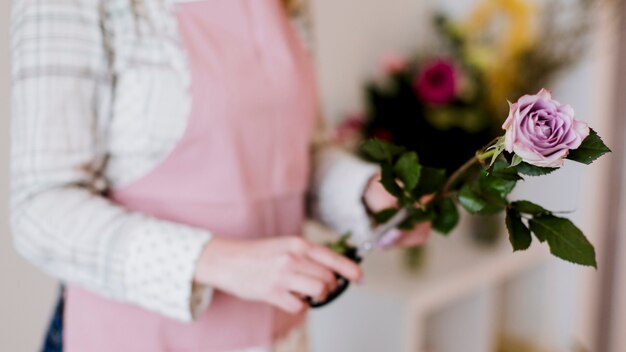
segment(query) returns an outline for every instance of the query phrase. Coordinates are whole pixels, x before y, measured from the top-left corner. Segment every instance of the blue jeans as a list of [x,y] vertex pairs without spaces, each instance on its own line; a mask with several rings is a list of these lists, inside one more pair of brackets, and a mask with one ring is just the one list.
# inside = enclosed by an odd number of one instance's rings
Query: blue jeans
[[44,343],[42,348],[42,352],[63,352],[63,320],[64,298],[64,290],[63,286],[61,286],[58,300],[51,319],[47,332],[45,336]]

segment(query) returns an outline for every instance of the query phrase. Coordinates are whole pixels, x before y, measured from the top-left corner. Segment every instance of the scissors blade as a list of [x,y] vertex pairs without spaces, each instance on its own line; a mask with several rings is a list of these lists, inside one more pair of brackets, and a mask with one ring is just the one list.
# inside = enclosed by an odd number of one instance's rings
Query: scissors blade
[[370,252],[379,245],[382,238],[390,231],[396,228],[400,224],[408,218],[409,214],[408,208],[405,207],[400,209],[395,215],[386,222],[377,226],[374,230],[372,234],[369,239],[362,243],[359,248],[359,254],[362,256]]

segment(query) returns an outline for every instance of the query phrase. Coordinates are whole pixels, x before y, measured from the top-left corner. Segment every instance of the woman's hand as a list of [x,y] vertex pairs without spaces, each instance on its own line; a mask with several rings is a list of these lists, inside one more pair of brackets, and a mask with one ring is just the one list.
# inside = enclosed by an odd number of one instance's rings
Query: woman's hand
[[336,287],[335,271],[353,282],[361,279],[361,270],[357,264],[325,247],[311,243],[299,237],[279,237],[270,239],[242,241],[219,238],[212,239],[206,246],[199,259],[195,274],[196,281],[221,290],[244,299],[266,302],[291,313],[297,313],[308,307],[302,298],[308,296],[321,301]]
[[[401,231],[396,229],[392,230],[383,237],[379,244],[383,247],[395,246],[404,248],[422,245],[427,242],[431,232],[431,222],[418,223],[411,231]],[[379,181],[380,177],[373,177],[370,181],[364,193],[364,200],[365,204],[371,211],[376,212],[392,207],[397,206],[396,198],[388,193]],[[423,201],[428,201],[428,198]]]

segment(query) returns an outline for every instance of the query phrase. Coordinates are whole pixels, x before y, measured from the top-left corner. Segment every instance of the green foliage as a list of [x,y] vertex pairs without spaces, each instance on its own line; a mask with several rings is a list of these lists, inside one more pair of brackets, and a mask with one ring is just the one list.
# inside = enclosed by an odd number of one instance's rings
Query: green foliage
[[547,241],[551,253],[556,256],[567,261],[581,265],[597,267],[597,265],[594,248],[581,231],[570,220],[550,215],[542,215],[529,220],[530,229],[533,233],[538,234]]
[[[406,208],[408,216],[393,224],[399,229],[412,229],[418,222],[431,221],[434,229],[442,234],[449,234],[459,223],[459,214],[456,201],[471,214],[492,214],[506,210],[506,226],[508,230],[510,242],[514,251],[526,250],[531,246],[533,234],[541,243],[547,243],[552,254],[567,261],[588,266],[596,266],[595,252],[593,247],[578,228],[569,220],[554,216],[552,212],[534,203],[524,200],[509,202],[508,197],[518,182],[523,179],[521,175],[536,176],[549,174],[557,169],[532,166],[511,154],[500,151],[503,139],[499,139],[473,162],[484,164],[479,169],[469,163],[446,179],[446,172],[442,169],[422,166],[416,153],[380,140],[371,140],[363,144],[362,153],[379,164],[381,168],[381,183],[389,193],[396,197],[400,208]],[[576,152],[571,154],[572,160],[589,163],[609,151],[594,131],[590,135]],[[374,214],[374,219],[378,224],[386,223],[397,214],[399,208],[389,208]],[[347,248],[347,239],[342,239],[333,250],[341,251]],[[423,205],[424,195],[430,195],[432,200]],[[492,153],[497,153],[496,158],[489,161]]]
[[524,178],[518,174],[517,170],[514,168],[508,168],[502,170],[494,171],[490,173],[493,177],[497,177],[506,180],[513,181],[517,181],[524,180]]
[[499,157],[504,151],[505,145],[505,141],[504,137],[499,137],[494,145],[493,145],[486,150],[492,150],[493,148],[493,154],[489,165],[492,166],[496,162]]
[[372,161],[379,162],[392,163],[394,159],[398,154],[402,153],[405,149],[403,148],[378,139],[371,139],[364,142],[361,148],[363,155],[367,158]]
[[420,199],[422,196],[427,195],[434,194],[441,190],[446,180],[445,170],[441,169],[434,168],[428,167],[421,167],[421,177],[419,182],[416,188],[412,192],[413,197],[416,199]]
[[514,167],[518,165],[523,162],[523,159],[517,155],[514,155],[511,162],[511,167]]
[[[498,161],[493,167],[494,172],[488,173],[484,170],[481,171],[476,179],[465,184],[461,189],[459,193],[459,202],[467,211],[473,214],[493,214],[502,211],[508,203],[507,198],[508,194],[512,191],[517,182],[516,177],[508,177],[516,175],[515,171],[503,171],[507,169]],[[506,178],[500,177],[495,172],[508,176]]]
[[592,129],[591,129],[589,134],[578,148],[574,150],[571,150],[567,158],[568,159],[589,165],[604,154],[611,152],[611,151],[604,143],[598,134]]
[[393,170],[393,166],[384,163],[381,167],[381,182],[385,189],[392,195],[398,198],[402,203],[404,200],[404,194],[402,189],[396,181],[396,177]]
[[416,187],[420,179],[422,166],[419,164],[418,155],[414,152],[409,152],[401,155],[397,162],[395,163],[394,168],[394,172],[403,183],[406,190],[410,192]]
[[511,207],[520,213],[534,215],[532,216],[537,216],[546,214],[550,214],[550,212],[544,208],[538,205],[526,200],[522,200],[520,201],[516,201],[511,203]]
[[464,185],[459,192],[458,197],[459,202],[469,213],[476,214],[482,211],[487,205],[487,201],[482,198],[470,185]]
[[342,255],[347,253],[350,251],[354,250],[354,247],[349,243],[349,239],[351,235],[352,234],[348,232],[348,233],[343,234],[337,241],[330,243],[327,244],[328,248],[335,252],[335,253],[342,254]]
[[374,214],[374,219],[378,225],[379,224],[384,223],[388,221],[397,213],[398,209],[396,208],[388,208]]
[[433,229],[437,231],[442,234],[447,234],[455,228],[459,221],[459,213],[456,205],[453,199],[449,197],[439,199],[433,202],[433,208],[435,216],[432,222]]
[[505,200],[506,196],[512,191],[516,184],[516,180],[509,180],[482,173],[479,179],[480,190],[485,193],[489,194],[498,198],[501,200]]
[[540,176],[549,174],[557,170],[557,168],[541,167],[532,165],[525,162],[520,162],[515,168],[518,173],[529,176]]
[[531,233],[527,226],[523,222],[520,213],[512,208],[506,209],[506,226],[508,230],[509,234],[509,239],[514,251],[525,250],[529,248],[531,244],[532,240]]

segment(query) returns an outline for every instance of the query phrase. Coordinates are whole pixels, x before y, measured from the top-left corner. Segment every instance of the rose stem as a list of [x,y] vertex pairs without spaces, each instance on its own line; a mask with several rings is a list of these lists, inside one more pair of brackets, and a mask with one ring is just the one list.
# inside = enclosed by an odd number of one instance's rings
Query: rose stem
[[475,164],[493,156],[496,150],[491,150],[481,153],[475,153],[477,154],[466,162],[453,173],[448,179],[444,185],[440,194],[446,194],[456,183],[461,176],[469,169]]
[[[435,198],[437,198],[448,193],[449,189],[453,186],[464,173],[475,164],[493,156],[496,150],[490,150],[482,153],[477,152],[475,156],[470,159],[453,173],[448,179],[442,189]],[[378,240],[391,229],[395,228],[403,222],[409,217],[409,209],[414,205],[409,205],[402,208],[391,218],[386,222],[378,226],[374,233],[374,238]]]

